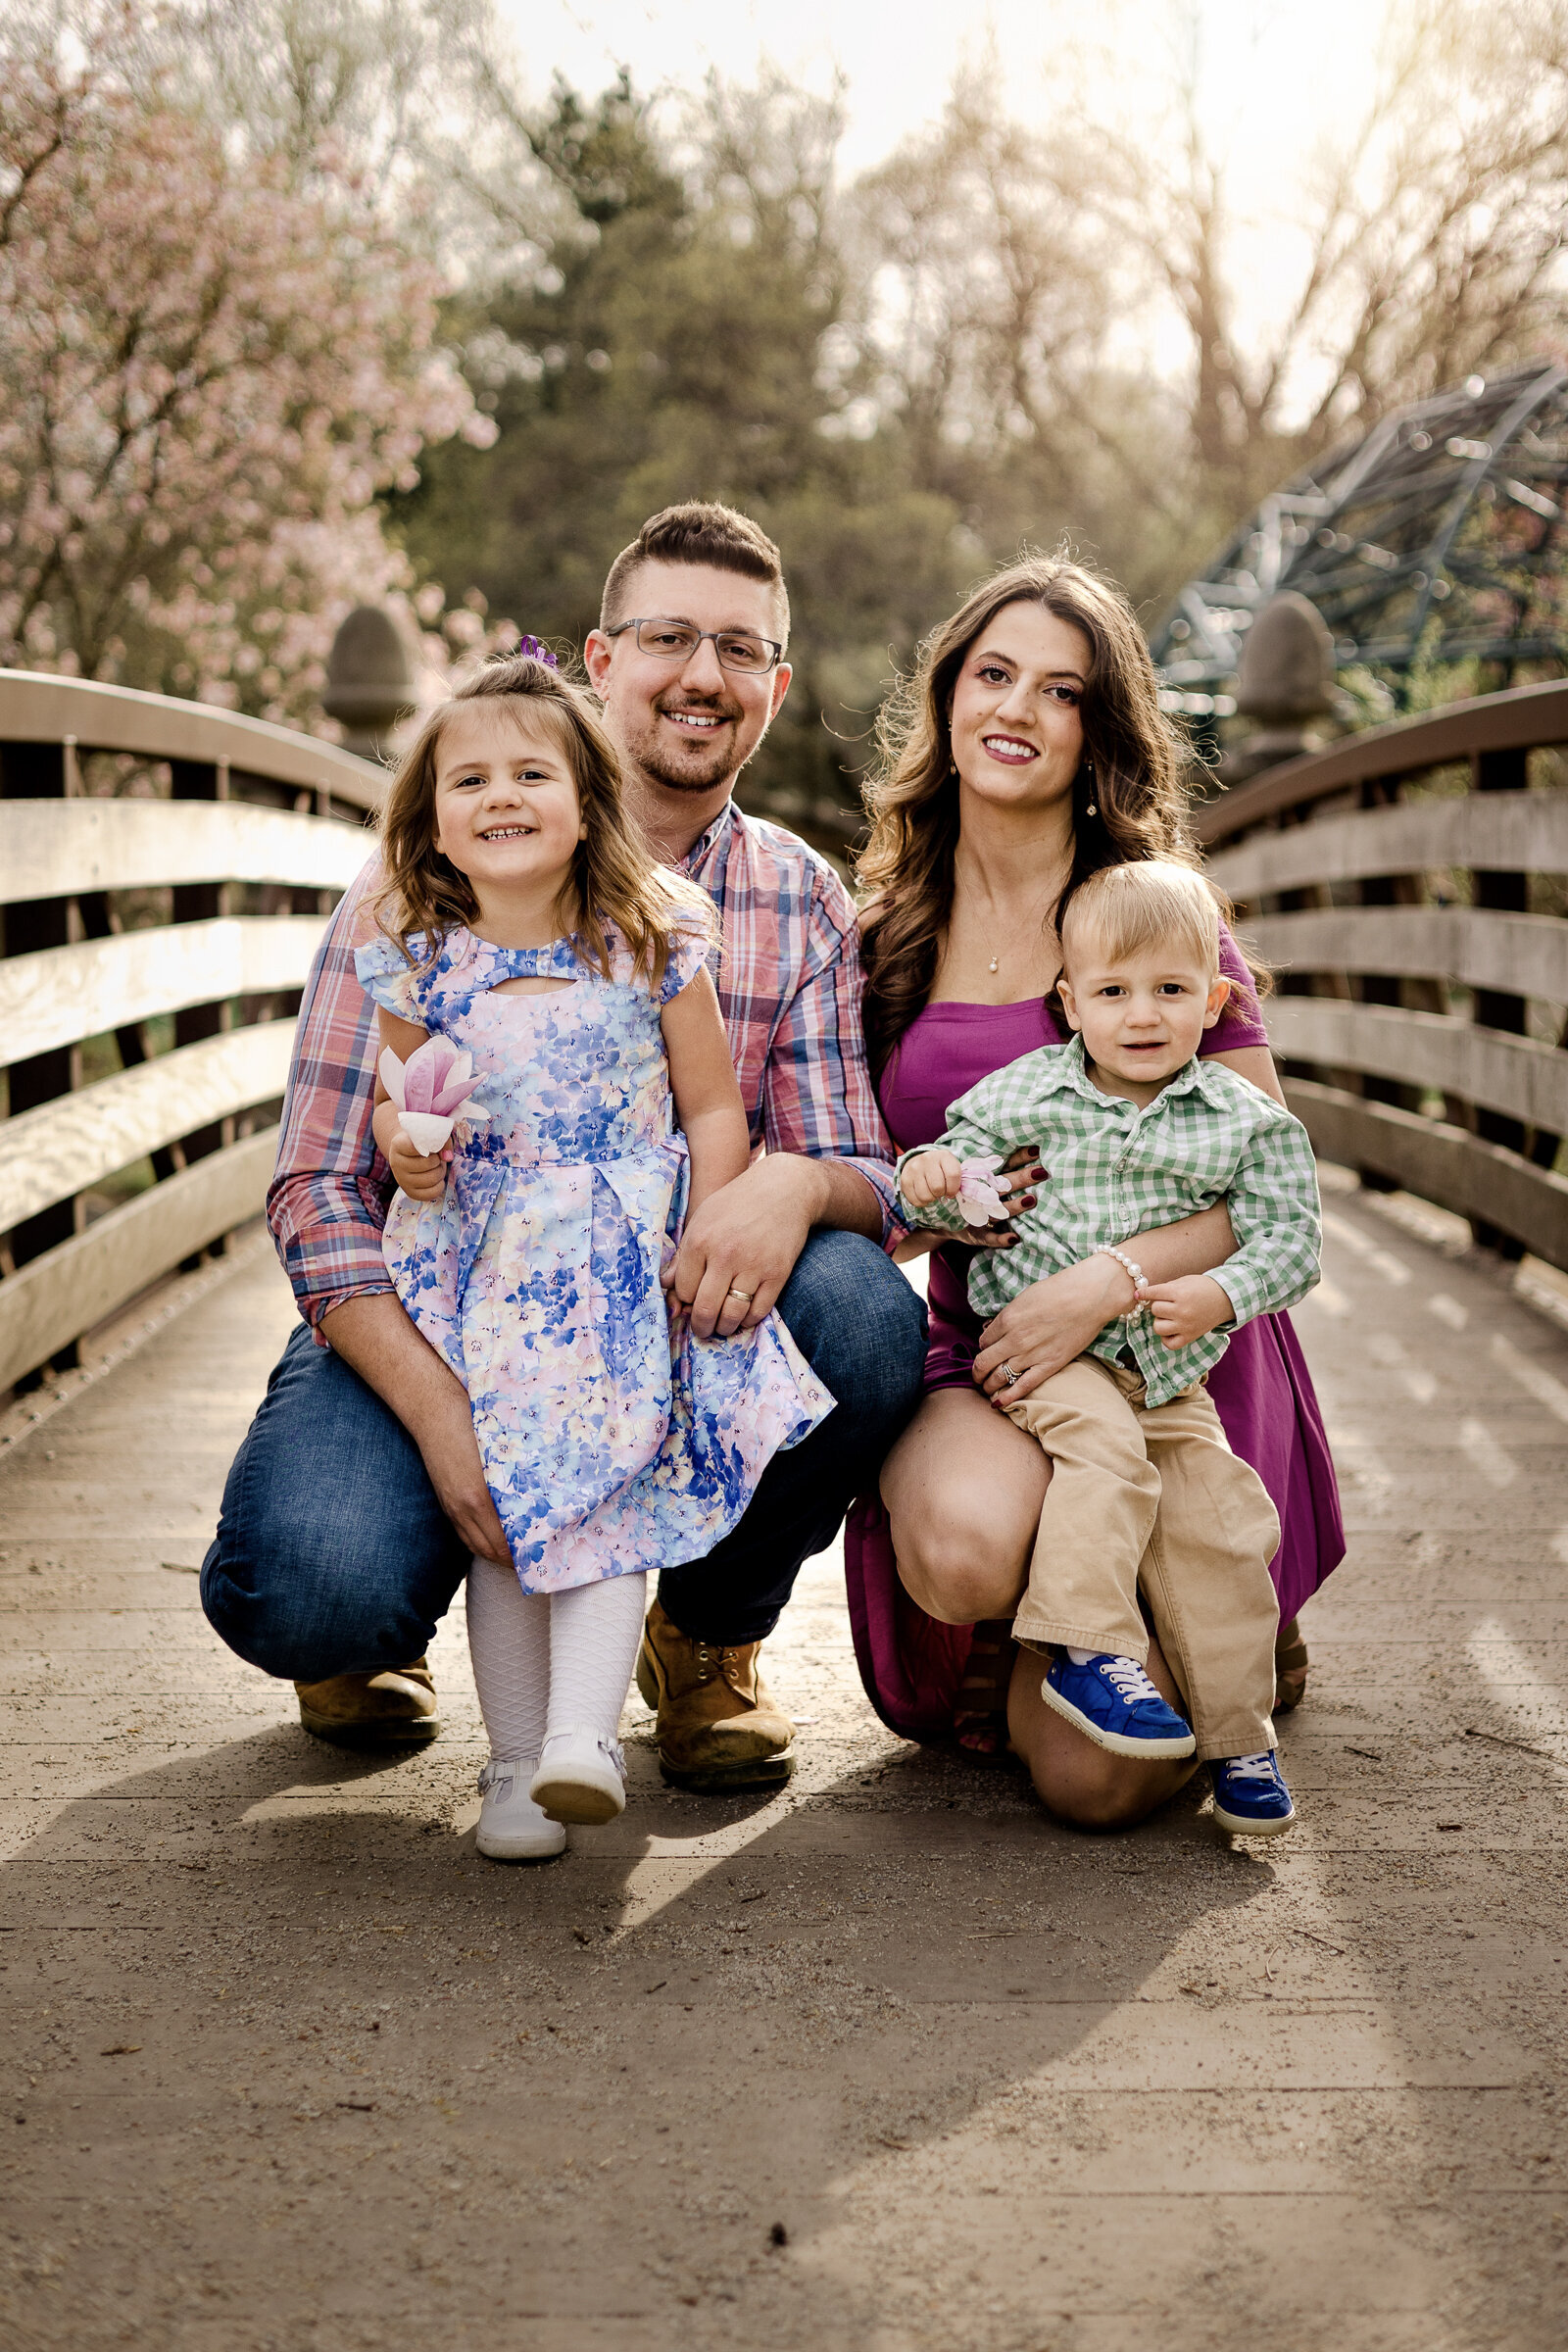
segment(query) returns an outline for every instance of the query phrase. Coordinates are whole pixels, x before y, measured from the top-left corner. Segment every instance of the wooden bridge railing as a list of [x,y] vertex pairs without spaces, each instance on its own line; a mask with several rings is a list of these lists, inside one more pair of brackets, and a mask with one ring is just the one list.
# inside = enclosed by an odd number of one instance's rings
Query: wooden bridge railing
[[0,1121],[0,1391],[45,1365],[71,1363],[78,1337],[260,1210],[271,1169],[300,990],[328,911],[368,854],[365,825],[385,789],[379,769],[324,742],[200,705],[32,673],[0,670],[0,1046],[8,1115]]
[[1201,806],[1197,817],[1213,877],[1239,905],[1245,933],[1281,974],[1266,1015],[1290,1100],[1324,1156],[1359,1168],[1371,1181],[1398,1185],[1471,1219],[1479,1241],[1568,1268],[1568,1181],[1556,1168],[1568,1125],[1568,769],[1553,748],[1568,744],[1568,681],[1475,700],[1351,738],[1323,753],[1295,760]]

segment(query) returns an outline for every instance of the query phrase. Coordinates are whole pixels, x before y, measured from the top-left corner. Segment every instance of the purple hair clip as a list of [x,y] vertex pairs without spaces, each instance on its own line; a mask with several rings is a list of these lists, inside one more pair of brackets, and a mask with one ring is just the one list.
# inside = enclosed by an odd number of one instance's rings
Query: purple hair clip
[[542,641],[531,635],[523,634],[514,650],[515,655],[533,659],[554,669],[559,667],[557,658]]

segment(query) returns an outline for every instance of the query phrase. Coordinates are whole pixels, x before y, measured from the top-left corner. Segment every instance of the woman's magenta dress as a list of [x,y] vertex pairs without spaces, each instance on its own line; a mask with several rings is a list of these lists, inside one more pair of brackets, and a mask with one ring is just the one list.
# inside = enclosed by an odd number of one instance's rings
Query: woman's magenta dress
[[[1271,1569],[1286,1622],[1342,1559],[1345,1547],[1336,1478],[1310,1377],[1287,1314],[1260,1317],[1237,1332],[1207,1384],[1234,1451],[1256,1469],[1281,1515],[1282,1544]],[[930,1740],[952,1736],[957,1689],[965,1670],[972,1628],[938,1624],[913,1602],[899,1581],[887,1515],[874,1497],[857,1504],[846,1525],[845,1545],[849,1605],[858,1662],[870,1702],[890,1729],[912,1740]],[[1044,1004],[1033,1000],[1001,1007],[945,1002],[928,1005],[906,1032],[879,1083],[887,1125],[900,1150],[935,1140],[945,1130],[949,1105],[992,1071],[1043,1046],[1066,1042]],[[950,1244],[929,1258],[927,1390],[969,1386],[980,1326],[966,1299],[967,1249]],[[1209,1054],[1267,1044],[1266,1032],[1252,1008],[1245,965],[1226,934],[1222,965],[1242,986],[1200,1051]]]

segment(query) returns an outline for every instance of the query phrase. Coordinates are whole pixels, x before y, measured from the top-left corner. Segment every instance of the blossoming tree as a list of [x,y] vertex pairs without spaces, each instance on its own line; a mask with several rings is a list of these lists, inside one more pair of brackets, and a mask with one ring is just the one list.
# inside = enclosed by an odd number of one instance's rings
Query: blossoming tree
[[483,446],[495,432],[435,342],[439,286],[433,268],[398,236],[349,172],[314,173],[307,188],[277,161],[239,151],[210,120],[117,70],[116,40],[130,37],[122,17],[70,64],[51,43],[0,43],[0,663],[60,669],[210,700],[272,718],[314,721],[326,647],[347,607],[411,585],[403,559],[383,541],[375,501],[385,488],[411,484],[421,445],[460,434]]

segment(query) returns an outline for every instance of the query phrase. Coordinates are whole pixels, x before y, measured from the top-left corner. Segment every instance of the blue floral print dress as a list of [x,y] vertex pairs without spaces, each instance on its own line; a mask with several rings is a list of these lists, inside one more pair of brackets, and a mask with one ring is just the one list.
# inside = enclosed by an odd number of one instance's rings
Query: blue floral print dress
[[[414,971],[393,940],[376,940],[357,951],[358,978],[378,1005],[470,1052],[487,1123],[459,1126],[444,1199],[422,1203],[396,1193],[384,1232],[385,1260],[410,1316],[468,1390],[484,1471],[524,1590],[550,1592],[703,1557],[739,1521],[770,1457],[806,1437],[835,1403],[775,1314],[749,1333],[705,1342],[668,1310],[660,1276],[684,1218],[688,1166],[685,1140],[675,1127],[660,1015],[698,972],[707,943],[682,927],[657,993],[610,927],[612,978],[565,937],[540,950],[504,950],[459,928],[425,973]],[[546,994],[495,994],[500,982],[545,976],[567,984]]]

